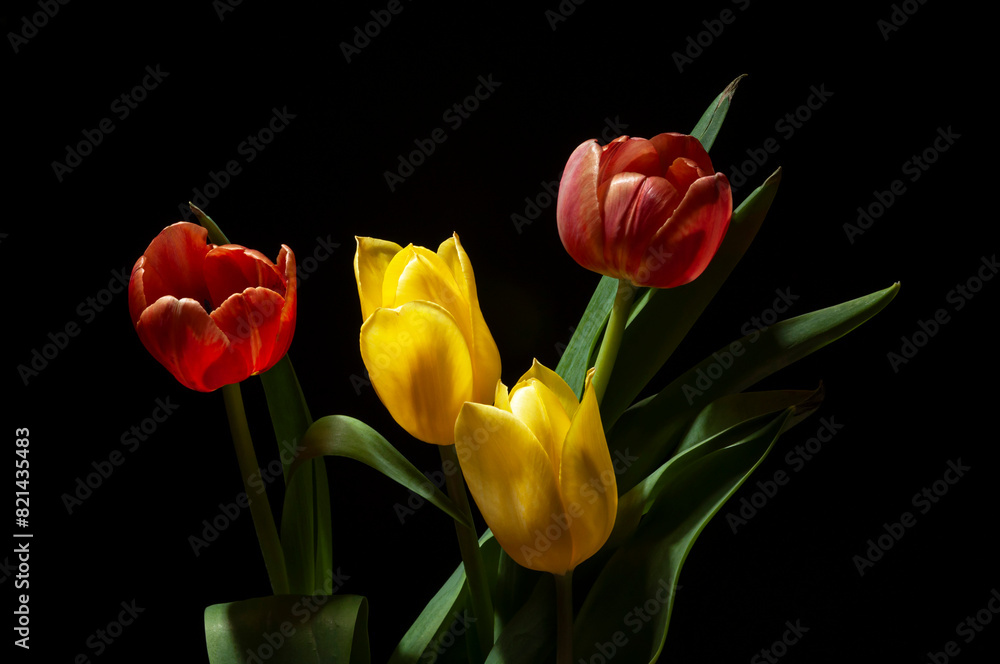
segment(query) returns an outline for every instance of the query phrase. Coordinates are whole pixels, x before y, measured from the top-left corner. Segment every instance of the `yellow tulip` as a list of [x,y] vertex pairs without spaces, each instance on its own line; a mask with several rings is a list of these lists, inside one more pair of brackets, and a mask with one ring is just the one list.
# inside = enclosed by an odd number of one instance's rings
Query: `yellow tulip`
[[499,544],[518,563],[528,568],[563,575],[597,552],[610,536],[617,510],[617,486],[591,378],[594,370],[589,372],[581,401],[560,376],[537,361],[509,392],[501,382],[497,384],[494,406],[468,403],[463,406],[455,426],[456,450],[468,487]]
[[436,252],[410,244],[404,248],[392,242],[358,236],[354,266],[364,322],[360,334],[361,353],[375,391],[396,422],[417,439],[440,445],[453,445],[455,421],[464,401],[491,403],[500,372],[500,355],[480,310],[472,264],[456,234],[441,244]]

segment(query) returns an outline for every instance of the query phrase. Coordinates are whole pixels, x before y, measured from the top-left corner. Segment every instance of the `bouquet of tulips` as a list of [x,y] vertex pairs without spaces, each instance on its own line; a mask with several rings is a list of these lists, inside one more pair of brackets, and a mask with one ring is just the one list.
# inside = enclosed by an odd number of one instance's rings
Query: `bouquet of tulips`
[[[204,392],[222,389],[241,474],[247,482],[259,471],[240,393],[241,381],[261,376],[284,471],[285,494],[277,521],[264,492],[246,492],[273,595],[207,607],[205,621],[208,655],[213,664],[252,662],[370,662],[367,599],[335,593],[330,528],[332,509],[323,456],[347,457],[366,464],[438,507],[454,522],[462,562],[403,635],[390,660],[392,664],[422,661],[524,664],[547,662],[657,662],[662,652],[682,564],[702,529],[770,451],[779,435],[819,408],[823,389],[746,392],[759,380],[850,332],[889,304],[899,285],[756,330],[689,367],[653,396],[635,400],[671,355],[751,244],[776,194],[781,171],[773,173],[735,208],[728,179],[714,169],[708,154],[731,104],[735,81],[713,101],[690,134],[664,133],[649,139],[622,136],[605,145],[586,140],[570,155],[560,182],[556,214],[558,233],[567,251],[582,267],[604,275],[556,368],[533,362],[509,388],[501,380],[501,354],[480,308],[472,262],[456,233],[434,249],[358,236],[354,266],[361,311],[360,352],[376,393],[390,415],[408,434],[439,449],[447,492],[438,489],[373,427],[342,414],[313,420],[287,354],[296,325],[296,270],[293,250],[283,245],[275,262],[257,251],[230,243],[211,219],[194,207],[200,225],[181,222],[162,230],[134,266],[129,291],[130,314],[137,333],[148,351],[186,387]],[[469,493],[489,530],[476,532]]]

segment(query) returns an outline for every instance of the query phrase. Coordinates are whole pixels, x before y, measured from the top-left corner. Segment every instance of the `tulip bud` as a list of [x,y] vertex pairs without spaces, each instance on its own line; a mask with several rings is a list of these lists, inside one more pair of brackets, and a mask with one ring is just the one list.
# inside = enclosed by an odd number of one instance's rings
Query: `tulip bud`
[[674,133],[665,133],[648,140],[623,136],[602,147],[594,139],[583,143],[570,156],[561,180],[557,205],[557,220],[560,237],[568,253],[583,267],[607,276],[627,280],[637,286],[669,288],[689,283],[702,273],[720,246],[732,215],[732,196],[726,175],[715,173],[706,151],[695,137]]
[[398,424],[413,436],[427,443],[453,445],[455,420],[464,401],[492,403],[494,389],[500,374],[500,355],[480,310],[472,265],[456,234],[441,244],[436,253],[412,244],[404,248],[394,243],[370,238],[357,238],[355,271],[363,319],[360,338],[361,354],[376,393]]
[[294,253],[283,244],[275,264],[259,252],[237,245],[207,244],[207,229],[195,224],[180,222],[163,229],[134,265],[129,285],[129,307],[133,324],[146,349],[187,388],[207,392],[245,379],[270,368],[286,354],[294,333],[296,318],[297,289]]

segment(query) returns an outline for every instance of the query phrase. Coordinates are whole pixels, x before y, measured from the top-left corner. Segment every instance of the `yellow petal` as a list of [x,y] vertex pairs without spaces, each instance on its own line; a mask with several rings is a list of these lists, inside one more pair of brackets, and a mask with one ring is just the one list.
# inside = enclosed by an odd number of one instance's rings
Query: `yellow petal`
[[520,383],[512,389],[509,396],[512,413],[531,430],[550,458],[550,464],[558,477],[564,439],[570,427],[571,421],[565,412],[556,394],[537,379],[532,378]]
[[382,306],[382,284],[386,269],[392,258],[403,249],[397,244],[392,242],[366,237],[356,237],[357,247],[354,263],[354,267],[363,317],[366,320],[376,308]]
[[457,233],[439,246],[437,254],[448,267],[465,299],[468,304],[472,334],[470,345],[472,349],[475,380],[473,401],[488,404],[493,397],[494,386],[501,373],[501,363],[499,351],[486,323],[479,304],[476,284],[472,263],[460,242]]
[[382,289],[383,306],[393,308],[414,301],[427,301],[437,304],[450,313],[459,325],[468,344],[471,349],[472,330],[468,304],[447,265],[434,253],[423,247],[409,245],[393,258],[387,267]]
[[511,412],[511,408],[509,400],[509,393],[507,388],[499,379],[497,382],[494,398],[494,406],[499,409]]
[[574,546],[571,568],[595,554],[607,540],[613,527],[617,510],[617,488],[615,474],[604,433],[595,392],[589,377],[580,407],[571,425],[562,449],[562,457],[560,482],[561,492],[569,513],[574,519],[570,527]]
[[459,326],[449,313],[436,304],[425,302],[410,302],[395,309],[377,308],[361,328],[360,344],[362,356],[376,392],[397,423],[413,436],[425,442],[443,445],[453,444],[456,417],[463,403],[470,398],[472,391],[472,369],[469,350]]
[[572,388],[554,371],[546,367],[534,358],[532,366],[522,377],[519,382],[525,381],[531,378],[536,378],[554,393],[558,398],[567,415],[571,418],[575,415],[579,402]]
[[565,513],[557,488],[557,481],[545,450],[529,429],[512,414],[494,407],[469,402],[463,406],[455,426],[456,451],[469,489],[498,542],[515,561],[528,568],[562,574],[569,569],[573,547],[572,538],[568,529],[564,527]]

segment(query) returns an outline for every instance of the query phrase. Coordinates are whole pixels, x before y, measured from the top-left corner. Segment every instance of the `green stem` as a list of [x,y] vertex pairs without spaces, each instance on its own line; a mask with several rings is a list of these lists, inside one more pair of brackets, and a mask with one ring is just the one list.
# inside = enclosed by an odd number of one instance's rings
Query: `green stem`
[[[494,614],[489,585],[476,531],[455,521],[456,533],[465,569],[475,622],[474,627],[478,636],[480,655],[479,661],[483,661],[493,648],[493,634]],[[458,510],[465,516],[470,524],[474,522],[464,480],[454,445],[439,446],[448,494]]]
[[255,528],[274,595],[289,594],[289,585],[283,551],[268,500],[263,488],[251,492],[249,479],[260,472],[253,446],[247,421],[239,383],[226,385],[222,388],[230,427],[241,474],[249,501],[249,505]]
[[592,382],[599,403],[603,400],[621,343],[632,302],[638,289],[627,280],[621,279],[619,283],[614,303],[595,365],[596,369]]
[[557,632],[557,655],[556,664],[572,664],[573,618],[572,593],[572,570],[568,570],[565,575],[552,574],[555,580],[556,596]]

